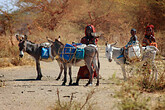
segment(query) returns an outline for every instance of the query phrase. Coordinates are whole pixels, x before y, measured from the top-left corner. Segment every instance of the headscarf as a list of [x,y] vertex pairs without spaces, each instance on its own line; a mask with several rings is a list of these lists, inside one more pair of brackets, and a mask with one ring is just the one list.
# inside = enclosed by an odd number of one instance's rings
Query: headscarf
[[87,25],[85,28],[85,35],[87,36],[86,30],[88,26],[92,27],[93,33],[97,32],[95,31],[95,27],[92,25]]
[[[152,30],[151,35],[154,36],[154,25],[150,25],[146,26],[146,31],[147,29],[147,28],[151,28]],[[145,36],[146,34],[148,32],[145,32]]]

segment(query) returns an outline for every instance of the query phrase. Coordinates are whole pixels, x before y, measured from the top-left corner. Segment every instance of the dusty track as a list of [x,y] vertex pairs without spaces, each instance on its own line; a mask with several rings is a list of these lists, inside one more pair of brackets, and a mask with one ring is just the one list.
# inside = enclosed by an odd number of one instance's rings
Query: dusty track
[[[57,100],[57,96],[56,92],[58,87],[60,94],[60,99],[65,101],[69,100],[69,95],[70,97],[72,93],[76,93],[74,95],[74,101],[84,102],[87,95],[92,89],[95,89],[95,93],[92,98],[92,102],[97,103],[95,106],[100,110],[105,110],[109,109],[109,110],[119,101],[112,96],[116,93],[115,92],[119,90],[119,86],[115,85],[109,78],[111,78],[114,73],[122,80],[122,76],[120,68],[115,62],[109,63],[105,57],[104,58],[104,54],[100,54],[100,61],[101,65],[100,74],[102,78],[100,80],[100,85],[99,87],[95,87],[96,79],[94,79],[94,82],[92,87],[84,87],[84,86],[87,82],[87,80],[80,80],[80,85],[78,86],[61,86],[62,82],[62,80],[57,81],[55,80],[58,75],[59,71],[59,69],[58,65],[56,61],[48,63],[44,62],[41,62],[41,67],[43,76],[44,76],[41,81],[36,81],[35,79],[37,75],[36,76],[36,71],[35,66],[26,66],[0,69],[0,78],[1,80],[5,80],[5,85],[4,87],[0,87],[0,110],[45,110],[50,108],[48,107],[53,106],[53,105]],[[72,71],[73,75],[73,82],[75,82],[78,69],[78,67],[73,67]],[[69,80],[68,78],[67,85],[68,85]]]

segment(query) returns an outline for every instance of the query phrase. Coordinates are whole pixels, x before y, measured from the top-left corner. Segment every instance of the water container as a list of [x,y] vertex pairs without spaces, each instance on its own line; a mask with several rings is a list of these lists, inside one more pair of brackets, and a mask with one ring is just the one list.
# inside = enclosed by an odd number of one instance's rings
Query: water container
[[77,48],[76,53],[76,59],[84,59],[84,52],[85,54],[84,49],[81,48]]
[[49,48],[42,48],[41,53],[41,59],[48,59],[49,57]]
[[133,45],[133,46],[128,48],[128,58],[131,60],[139,59],[141,57],[141,53],[140,46],[138,45]]
[[70,44],[66,44],[63,50],[60,54],[60,57],[63,58],[68,61],[72,59],[74,54],[76,50],[76,48]]

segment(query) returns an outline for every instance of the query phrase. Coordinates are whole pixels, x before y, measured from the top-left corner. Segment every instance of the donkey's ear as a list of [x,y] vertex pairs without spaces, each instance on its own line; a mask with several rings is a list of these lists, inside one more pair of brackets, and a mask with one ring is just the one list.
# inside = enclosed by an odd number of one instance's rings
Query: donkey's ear
[[117,43],[116,41],[113,45],[112,43],[112,46],[116,45]]
[[15,35],[15,36],[18,41],[19,41],[18,34]]
[[53,39],[52,41],[51,39],[47,37],[45,38],[49,41],[47,42],[53,43]]
[[61,41],[60,37],[61,38],[59,35],[58,41]]
[[24,40],[27,40],[27,35],[24,35]]
[[105,46],[107,46],[108,42],[105,42]]

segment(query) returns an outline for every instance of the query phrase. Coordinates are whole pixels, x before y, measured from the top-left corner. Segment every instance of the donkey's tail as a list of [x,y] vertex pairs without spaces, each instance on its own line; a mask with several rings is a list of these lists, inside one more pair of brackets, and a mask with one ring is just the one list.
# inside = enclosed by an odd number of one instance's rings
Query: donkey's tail
[[96,51],[98,63],[98,69],[100,69],[100,64],[99,57],[99,53],[97,49]]

